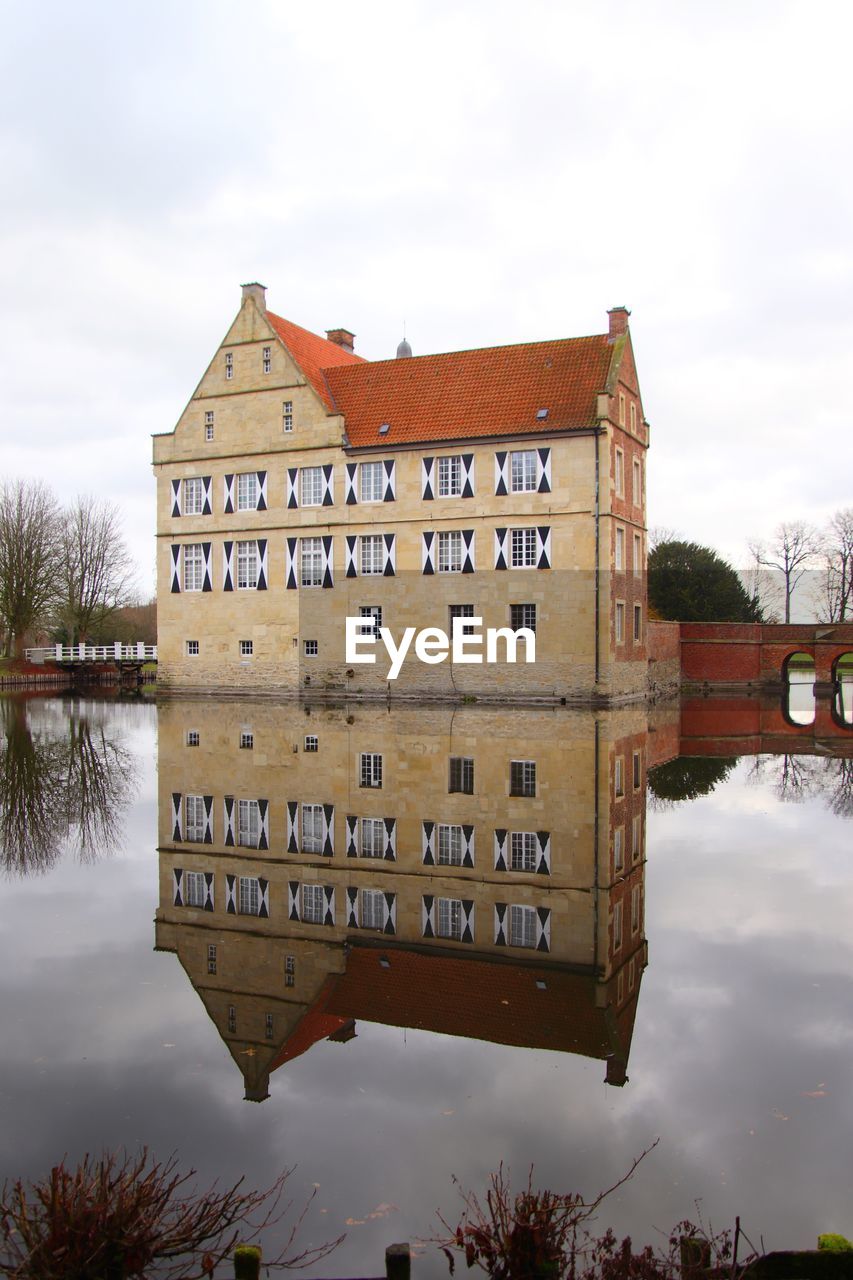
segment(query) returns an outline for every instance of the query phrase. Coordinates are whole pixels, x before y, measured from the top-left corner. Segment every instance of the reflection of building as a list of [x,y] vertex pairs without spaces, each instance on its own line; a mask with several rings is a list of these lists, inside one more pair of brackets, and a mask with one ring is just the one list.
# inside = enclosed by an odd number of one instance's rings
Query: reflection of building
[[647,685],[645,597],[645,455],[649,444],[625,307],[611,310],[607,334],[471,351],[369,362],[353,353],[353,334],[338,328],[322,338],[267,311],[263,285],[244,285],[241,308],[173,431],[154,437],[154,463],[158,487],[158,679],[180,686],[304,687],[389,693],[384,649],[373,667],[345,661],[345,617],[376,617],[399,640],[404,627],[449,629],[453,617],[481,616],[483,628],[531,628],[536,634],[536,665],[509,665],[501,658],[495,667],[409,660],[389,692],[423,690],[438,694],[541,692],[559,697],[604,699],[643,694]]
[[608,1081],[623,1084],[646,945],[644,937],[645,713],[639,709],[593,713],[522,709],[447,708],[309,707],[174,701],[159,706],[160,900],[156,928],[157,946],[176,952],[245,1077],[247,1098],[266,1097],[269,1073],[323,1037],[347,1039],[356,1018],[606,1058]]

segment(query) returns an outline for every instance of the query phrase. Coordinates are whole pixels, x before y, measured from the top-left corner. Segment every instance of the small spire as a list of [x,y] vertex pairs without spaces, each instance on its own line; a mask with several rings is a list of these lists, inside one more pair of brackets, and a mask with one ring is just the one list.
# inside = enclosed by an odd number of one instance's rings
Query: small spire
[[412,349],[406,338],[406,323],[404,319],[403,324],[403,339],[398,345],[396,352],[396,358],[408,358],[412,357]]

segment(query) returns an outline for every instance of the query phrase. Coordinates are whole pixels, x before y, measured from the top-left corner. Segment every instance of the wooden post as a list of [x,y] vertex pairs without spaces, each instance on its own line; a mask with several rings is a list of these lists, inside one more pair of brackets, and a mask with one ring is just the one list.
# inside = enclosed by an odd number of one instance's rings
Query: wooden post
[[386,1247],[386,1280],[410,1280],[411,1272],[411,1255],[408,1243],[396,1243]]

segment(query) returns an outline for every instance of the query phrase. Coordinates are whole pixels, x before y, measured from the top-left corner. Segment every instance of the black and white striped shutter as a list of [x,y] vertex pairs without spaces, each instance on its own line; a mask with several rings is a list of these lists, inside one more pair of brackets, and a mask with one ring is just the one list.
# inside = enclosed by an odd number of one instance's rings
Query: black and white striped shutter
[[497,570],[506,570],[508,567],[508,561],[509,551],[508,547],[509,537],[509,530],[506,528],[496,528],[494,532],[494,568]]
[[346,578],[353,578],[357,576],[357,546],[358,540],[355,535],[346,535],[345,540],[345,574]]
[[173,905],[180,906],[184,905],[182,890],[183,870],[179,868],[173,868]]
[[298,802],[288,801],[286,805],[287,813],[287,853],[296,853],[299,851],[298,828]]
[[224,799],[224,845],[228,847],[234,846],[235,842],[234,825],[234,816],[235,802],[233,797],[226,796]]
[[435,535],[434,531],[426,531],[422,533],[422,573],[425,575],[433,575],[435,572]]
[[550,925],[551,909],[543,907],[536,908],[536,950],[546,952],[550,952],[551,923]]
[[214,908],[214,874],[211,872],[204,872],[205,886],[205,896],[203,909],[209,912],[213,912]]
[[292,510],[298,508],[298,481],[299,473],[298,468],[288,468],[286,479],[286,505],[287,509]]
[[495,452],[495,496],[507,496],[509,487],[509,457],[508,452],[504,451]]
[[224,513],[229,514],[234,512],[235,495],[234,491],[235,481],[235,474],[226,474],[224,477]]
[[461,454],[462,474],[461,498],[472,498],[474,495],[474,473],[473,469],[474,461],[474,454]]
[[550,527],[537,527],[537,569],[546,569],[551,567],[551,532]]
[[538,831],[536,835],[538,846],[538,854],[536,870],[540,874],[550,874],[551,866],[550,833],[545,831]]
[[384,917],[383,932],[387,935],[393,935],[396,931],[396,893],[384,892],[384,906],[383,913]]
[[495,870],[505,872],[507,869],[507,839],[508,833],[506,829],[496,829],[494,832],[494,866]]
[[223,544],[223,590],[229,592],[234,590],[234,551],[235,545],[233,541],[225,541]]
[[226,874],[226,914],[237,914],[236,901],[236,876],[232,874]]
[[270,911],[269,908],[269,884],[268,880],[258,877],[259,893],[259,907],[258,916],[264,918],[269,918]]
[[182,793],[172,793],[172,842],[181,842],[183,839],[183,818]]
[[395,576],[396,568],[395,539],[395,535],[390,533],[383,534],[383,576]]
[[205,541],[202,545],[204,567],[202,589],[203,593],[212,591],[212,544]]
[[329,857],[334,855],[334,805],[323,804],[323,855]]
[[203,494],[202,515],[212,515],[212,496],[211,492],[212,484],[212,476],[202,476]]
[[181,548],[180,544],[171,544],[171,593],[180,593],[181,589],[180,575],[181,555]]
[[288,537],[286,540],[286,589],[297,589],[297,567],[298,539],[294,537]]
[[258,798],[257,801],[259,811],[260,825],[258,848],[264,850],[269,850],[269,801],[264,798]]
[[463,848],[462,865],[469,868],[474,867],[474,829],[473,825],[462,824],[463,844]]
[[422,860],[425,865],[431,866],[435,865],[435,848],[434,844],[435,830],[435,823],[432,821],[422,821]]
[[346,928],[359,928],[359,892],[357,888],[351,887],[346,888]]
[[461,937],[461,941],[467,943],[473,943],[474,939],[474,904],[473,900],[462,900],[461,904],[463,916]]
[[551,493],[551,450],[547,447],[537,449],[537,492],[542,493]]
[[387,502],[394,501],[396,496],[395,489],[395,460],[385,460],[383,464],[385,473],[383,493],[383,501]]
[[181,506],[181,495],[182,479],[171,479],[172,499],[172,505],[171,514],[172,518],[180,517],[182,513]]
[[345,505],[354,505],[358,503],[357,488],[357,483],[358,463],[345,463]]
[[396,860],[396,819],[392,818],[383,818],[384,825],[385,837],[384,860]]
[[507,938],[506,933],[507,923],[506,919],[507,911],[507,904],[501,903],[495,903],[494,908],[494,941],[496,945],[503,946],[507,946]]
[[256,509],[263,511],[267,510],[267,471],[260,471],[256,473],[257,477],[257,492]]
[[291,881],[288,884],[288,918],[292,921],[300,921],[300,886],[299,882]]
[[267,590],[268,582],[268,539],[258,539],[257,542],[259,561],[259,565],[257,585],[257,590]]
[[333,886],[324,885],[323,890],[325,901],[325,908],[323,924],[327,926],[334,926],[335,922],[335,891]]
[[333,577],[333,539],[331,535],[322,537],[322,588],[332,588],[334,584]]
[[475,562],[475,553],[474,549],[475,537],[475,530],[462,530],[463,555],[462,558],[462,574],[474,572]]
[[324,464],[322,468],[323,484],[321,506],[330,506],[334,504],[334,494],[333,490],[334,478],[334,469],[333,464]]
[[434,477],[435,457],[424,457],[421,461],[422,500],[434,500]]
[[422,936],[429,938],[435,937],[435,899],[433,895],[423,895],[422,900]]
[[205,818],[203,843],[208,844],[212,844],[213,840],[213,796],[205,795],[203,799],[205,814]]
[[346,857],[357,857],[359,849],[359,817],[348,814],[345,819],[346,841]]

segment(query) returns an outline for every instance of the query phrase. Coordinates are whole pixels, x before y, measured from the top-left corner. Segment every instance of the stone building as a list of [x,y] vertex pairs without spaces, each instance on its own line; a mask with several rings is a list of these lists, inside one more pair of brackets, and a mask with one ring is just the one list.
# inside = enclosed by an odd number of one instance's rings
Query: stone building
[[[647,691],[645,462],[648,439],[625,308],[611,310],[607,334],[416,357],[404,341],[394,360],[366,361],[354,353],[352,333],[337,328],[321,338],[268,311],[262,285],[245,285],[239,312],[173,431],[153,439],[157,489],[159,681],[165,686],[447,697],[531,696],[602,701],[640,697]],[[494,661],[420,660],[410,651],[394,681],[383,643],[364,651],[374,664],[347,660],[345,618],[367,619],[360,628],[386,628],[398,645],[405,628],[452,630],[454,620],[481,618],[470,630],[528,629],[535,635],[535,662],[522,639],[514,665],[507,661],[506,638],[495,640]],[[469,638],[468,656],[489,656]]]
[[247,1099],[266,1098],[270,1074],[323,1038],[346,1040],[364,1020],[602,1059],[608,1083],[624,1084],[641,977],[646,961],[644,882],[647,718],[641,705],[595,712],[556,708],[343,705],[167,699],[158,706],[160,894],[155,926],[157,948],[175,953],[243,1075]]

